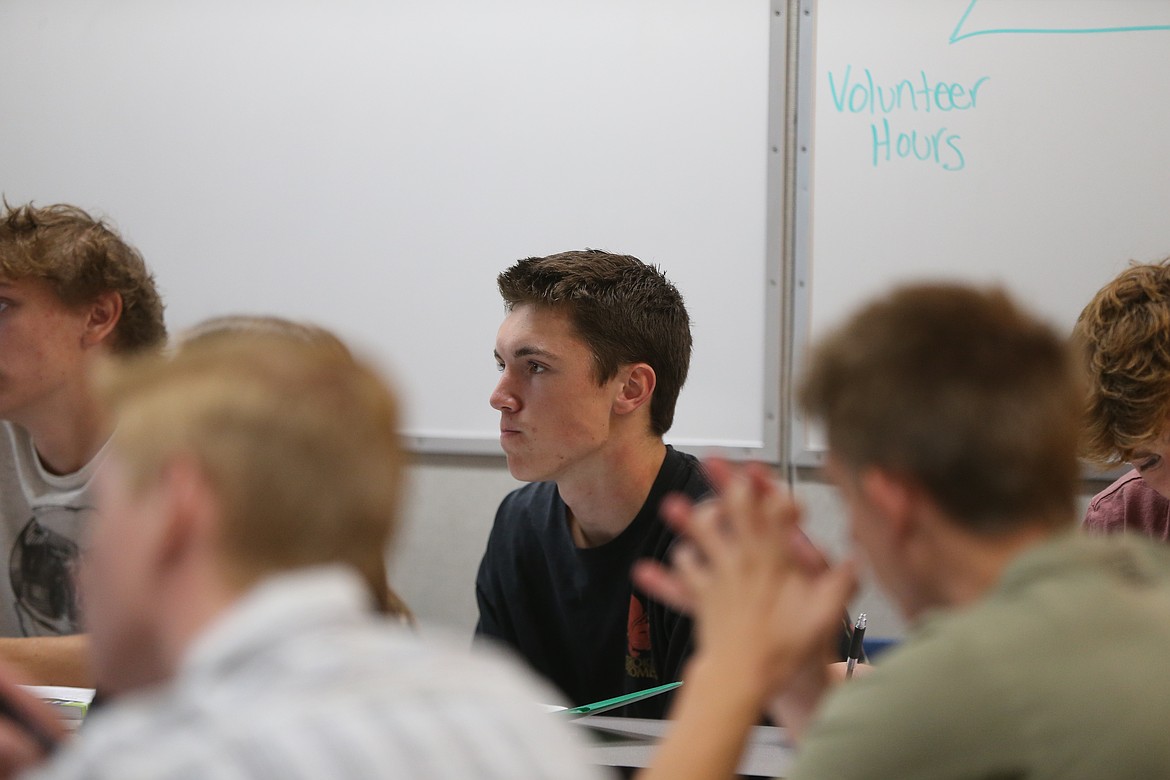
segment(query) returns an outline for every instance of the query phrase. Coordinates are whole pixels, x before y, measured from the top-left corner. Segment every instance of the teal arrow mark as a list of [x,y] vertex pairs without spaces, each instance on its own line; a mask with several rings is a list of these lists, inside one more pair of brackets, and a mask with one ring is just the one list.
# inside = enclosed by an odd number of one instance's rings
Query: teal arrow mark
[[969,18],[980,0],[972,0],[949,38],[951,43],[978,36],[1012,34],[1077,34],[1081,35],[1159,31],[1170,31],[1170,22],[1162,24],[1090,27],[1080,28],[1055,25],[1048,27],[1023,28],[965,29]]

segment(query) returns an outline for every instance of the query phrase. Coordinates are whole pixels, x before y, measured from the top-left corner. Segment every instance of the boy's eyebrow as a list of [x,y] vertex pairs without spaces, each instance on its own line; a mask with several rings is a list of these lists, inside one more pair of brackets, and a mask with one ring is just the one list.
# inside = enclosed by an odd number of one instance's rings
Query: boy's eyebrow
[[536,356],[552,358],[557,356],[553,353],[540,347],[532,346],[524,346],[517,349],[514,353],[515,357],[521,357]]
[[[554,353],[539,347],[530,345],[526,345],[518,348],[513,352],[513,357],[520,358],[533,356],[542,357],[553,359],[557,357]],[[502,360],[498,350],[493,349],[493,355],[498,360]]]

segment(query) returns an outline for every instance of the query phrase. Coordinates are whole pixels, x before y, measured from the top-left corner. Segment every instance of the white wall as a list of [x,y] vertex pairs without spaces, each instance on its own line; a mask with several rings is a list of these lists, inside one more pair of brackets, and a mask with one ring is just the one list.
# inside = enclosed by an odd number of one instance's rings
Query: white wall
[[174,331],[219,314],[263,312],[308,319],[332,328],[395,375],[403,398],[404,431],[411,446],[430,452],[495,453],[496,419],[485,401],[496,379],[490,350],[503,309],[493,287],[496,273],[523,257],[589,247],[629,253],[663,266],[688,299],[696,348],[675,434],[684,440],[730,447],[776,448],[775,373],[764,370],[780,332],[765,327],[766,305],[779,291],[764,280],[778,253],[767,254],[769,174],[780,165],[768,142],[770,14],[768,0],[491,0],[113,0],[5,0],[0,5],[0,190],[9,202],[71,203],[112,218],[155,270]]
[[464,631],[470,636],[476,621],[474,586],[476,572],[500,499],[520,484],[509,476],[503,457],[420,455],[408,471],[407,493],[398,545],[391,553],[389,565],[391,583],[424,623],[433,623]]

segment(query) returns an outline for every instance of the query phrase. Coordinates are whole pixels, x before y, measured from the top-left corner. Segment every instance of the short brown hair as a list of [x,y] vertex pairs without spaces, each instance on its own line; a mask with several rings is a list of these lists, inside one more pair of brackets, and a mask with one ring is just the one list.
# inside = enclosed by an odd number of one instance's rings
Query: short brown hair
[[521,260],[498,276],[498,286],[508,311],[523,303],[566,311],[577,332],[593,353],[596,379],[600,385],[614,377],[622,364],[647,363],[655,372],[656,384],[650,403],[651,430],[658,437],[666,433],[672,425],[677,398],[686,379],[692,347],[690,322],[682,296],[661,270],[634,257],[589,249]]
[[117,292],[122,298],[122,314],[114,329],[110,347],[114,352],[127,353],[162,345],[166,337],[162,303],[152,276],[138,251],[124,241],[109,225],[74,206],[62,204],[39,207],[29,204],[15,208],[4,201],[4,213],[0,215],[0,276],[10,279],[39,278],[48,282],[62,302],[69,306],[82,305],[109,291]]
[[994,533],[1032,524],[1066,525],[1072,517],[1079,472],[1076,454],[1080,405],[1079,384],[1065,343],[1051,329],[1018,308],[1001,290],[982,291],[953,285],[908,286],[868,305],[820,344],[805,377],[800,402],[827,426],[830,451],[852,470],[875,466],[917,481],[955,521],[975,532]]
[[364,576],[375,599],[382,599],[386,590],[384,557],[396,525],[403,459],[399,444],[397,406],[393,394],[373,370],[329,347],[269,334],[236,334],[189,345],[170,358],[149,357],[111,366],[98,380],[100,394],[118,421],[111,447],[124,464],[133,490],[145,489],[177,457],[193,457],[211,482],[223,507],[222,549],[227,567],[244,586],[270,573],[326,563],[348,564]]
[[1131,459],[1134,450],[1163,434],[1170,419],[1170,258],[1157,264],[1134,265],[1124,271],[1099,291],[1081,313],[1073,330],[1073,340],[1081,354],[1086,376],[1087,392],[1085,432],[1082,441],[1082,454],[1097,463],[1108,464]]

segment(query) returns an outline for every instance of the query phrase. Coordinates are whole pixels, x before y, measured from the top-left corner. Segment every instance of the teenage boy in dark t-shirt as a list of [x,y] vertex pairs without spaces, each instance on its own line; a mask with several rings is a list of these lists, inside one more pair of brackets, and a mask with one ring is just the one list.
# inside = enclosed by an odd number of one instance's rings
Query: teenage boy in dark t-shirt
[[[671,426],[676,401],[687,374],[692,343],[688,316],[681,295],[659,270],[632,257],[589,250],[521,260],[497,278],[507,313],[496,340],[495,356],[502,376],[490,400],[501,415],[501,442],[513,477],[532,483],[513,492],[501,503],[477,578],[478,635],[508,643],[578,705],[678,680],[691,649],[691,622],[631,587],[629,573],[634,561],[647,557],[663,560],[675,537],[659,518],[658,505],[664,496],[678,491],[698,500],[710,489],[695,459],[665,445],[662,437]],[[662,718],[671,697],[661,695],[624,708],[621,714]]]
[[[568,524],[569,509],[559,496],[556,482],[533,483],[513,492],[501,503],[476,587],[480,611],[479,634],[498,638],[513,646],[537,672],[555,683],[574,704],[582,704],[680,679],[683,661],[690,655],[691,621],[630,587],[629,573],[634,561],[648,557],[663,560],[675,537],[659,520],[657,506],[667,493],[681,492],[697,500],[708,493],[708,484],[693,457],[669,448],[661,471],[656,477],[647,499],[627,528],[610,541],[595,547],[577,547]],[[647,717],[662,717],[665,697],[656,697],[628,707],[629,713]]]

